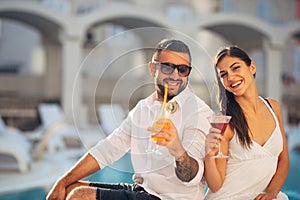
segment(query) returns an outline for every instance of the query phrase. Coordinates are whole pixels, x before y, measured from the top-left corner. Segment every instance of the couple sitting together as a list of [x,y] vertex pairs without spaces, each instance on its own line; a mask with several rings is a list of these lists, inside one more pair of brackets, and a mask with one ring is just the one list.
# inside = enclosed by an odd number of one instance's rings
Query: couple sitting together
[[[216,55],[214,65],[219,91],[219,99],[220,110],[223,115],[231,116],[228,126],[222,136],[220,129],[212,127],[207,118],[214,114],[209,106],[192,92],[188,85],[189,76],[192,69],[190,50],[186,44],[178,40],[165,39],[159,42],[155,48],[152,59],[148,64],[149,69],[155,85],[155,92],[139,102],[129,113],[123,123],[104,140],[100,141],[85,154],[78,162],[55,183],[47,196],[47,200],[80,199],[92,200],[109,199],[134,199],[138,200],[179,199],[214,199],[253,199],[257,200],[288,199],[284,193],[280,192],[288,173],[289,161],[286,138],[283,126],[280,106],[278,102],[273,99],[265,99],[259,96],[255,82],[256,65],[243,50],[235,46],[226,47]],[[134,184],[111,184],[80,181],[84,178],[111,164],[130,150],[134,173]],[[150,137],[158,138],[154,143],[159,146],[159,153],[149,151],[153,145]],[[164,118],[156,118],[164,107],[169,108]],[[219,152],[218,146],[221,146],[220,152],[229,158],[214,158]],[[205,194],[206,183],[209,188]],[[154,119],[157,126],[152,126]]]

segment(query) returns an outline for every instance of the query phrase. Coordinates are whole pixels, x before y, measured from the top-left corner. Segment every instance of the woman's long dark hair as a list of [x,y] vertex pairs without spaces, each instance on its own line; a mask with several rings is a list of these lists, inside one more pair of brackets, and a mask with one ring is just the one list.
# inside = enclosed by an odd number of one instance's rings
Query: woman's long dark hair
[[217,71],[217,65],[221,62],[223,58],[227,56],[234,57],[241,59],[248,66],[250,66],[252,61],[251,60],[245,51],[236,46],[230,46],[223,49],[216,55],[214,64],[216,73],[216,77],[219,91],[218,92],[218,99],[220,106],[221,111],[225,114],[232,116],[232,118],[229,123],[230,127],[235,130],[240,142],[242,146],[248,149],[252,145],[252,141],[248,133],[249,129],[247,121],[242,109],[238,103],[235,99],[234,94],[226,90],[223,85]]

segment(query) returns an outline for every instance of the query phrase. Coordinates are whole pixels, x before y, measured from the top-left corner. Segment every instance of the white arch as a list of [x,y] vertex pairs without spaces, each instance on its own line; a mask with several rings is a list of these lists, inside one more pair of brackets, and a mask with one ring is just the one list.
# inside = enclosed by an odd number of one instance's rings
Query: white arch
[[298,21],[291,23],[286,26],[288,27],[285,27],[285,34],[286,32],[285,38],[286,40],[293,37],[293,36],[298,35],[299,37],[300,33],[300,22]]
[[0,3],[0,14],[6,12],[17,12],[44,18],[44,19],[53,23],[59,26],[64,29],[64,28],[68,26],[68,23],[69,19],[68,15],[63,14],[54,10],[51,10],[47,7],[42,5],[41,3],[29,2],[24,3],[23,1],[5,1]]
[[192,22],[191,26],[195,26],[193,27],[197,29],[212,27],[216,27],[219,25],[228,25],[232,24],[233,25],[237,25],[248,28],[252,29],[263,35],[270,40],[271,43],[276,45],[277,44],[283,45],[285,36],[286,35],[282,29],[282,27],[276,27],[264,22],[253,16],[248,15],[234,14],[219,13],[217,14],[212,14],[198,17],[194,22]]
[[[80,24],[82,24],[83,28],[85,31],[89,28],[95,24],[99,24],[107,21],[111,21],[115,19],[130,18],[146,22],[147,23],[151,26],[152,25],[155,27],[161,27],[169,29],[178,30],[180,30],[180,24],[171,20],[170,20],[160,13],[154,11],[150,13],[148,11],[140,9],[135,9],[126,7],[122,8],[116,12],[116,8],[112,7],[106,7],[105,9],[101,9],[97,12],[94,12],[80,18]],[[138,25],[137,27],[133,27],[136,28],[140,28]]]

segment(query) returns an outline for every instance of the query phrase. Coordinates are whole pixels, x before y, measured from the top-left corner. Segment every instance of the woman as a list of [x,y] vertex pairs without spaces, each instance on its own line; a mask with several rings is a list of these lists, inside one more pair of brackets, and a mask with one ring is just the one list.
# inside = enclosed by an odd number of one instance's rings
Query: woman
[[[215,61],[216,76],[218,81],[219,91],[219,102],[223,113],[232,116],[228,126],[223,136],[220,135],[220,130],[211,128],[206,140],[205,177],[209,187],[205,199],[253,199],[257,200],[280,199],[288,199],[286,195],[280,192],[288,173],[289,165],[289,160],[285,133],[283,127],[281,110],[278,102],[272,98],[264,99],[259,96],[255,82],[256,65],[243,50],[235,46],[230,46],[220,51],[217,55]],[[222,154],[229,155],[229,159],[211,157],[217,154],[218,148],[217,141],[221,139]]]

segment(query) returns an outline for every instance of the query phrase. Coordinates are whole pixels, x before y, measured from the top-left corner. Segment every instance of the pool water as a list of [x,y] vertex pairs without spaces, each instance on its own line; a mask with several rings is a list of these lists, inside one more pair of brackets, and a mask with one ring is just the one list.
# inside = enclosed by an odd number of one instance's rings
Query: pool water
[[283,185],[282,191],[286,193],[288,196],[290,200],[300,200],[300,151],[296,152],[292,152],[289,154],[290,160],[290,168],[288,176],[284,186]]
[[[126,154],[125,156],[111,166],[105,168],[91,176],[86,178],[86,180],[93,181],[99,181],[111,183],[121,183],[119,182],[133,183],[132,178],[132,167],[130,163],[130,155]],[[282,191],[288,195],[290,200],[300,200],[300,152],[296,153],[290,153],[290,170],[285,184]],[[18,192],[11,194],[0,195],[0,200],[38,200],[45,199],[47,192],[42,188],[36,188],[28,190]]]
[[34,188],[36,189],[32,189],[24,191],[18,192],[11,194],[1,195],[0,198],[2,200],[40,200],[45,199],[47,193],[46,192],[43,188]]

